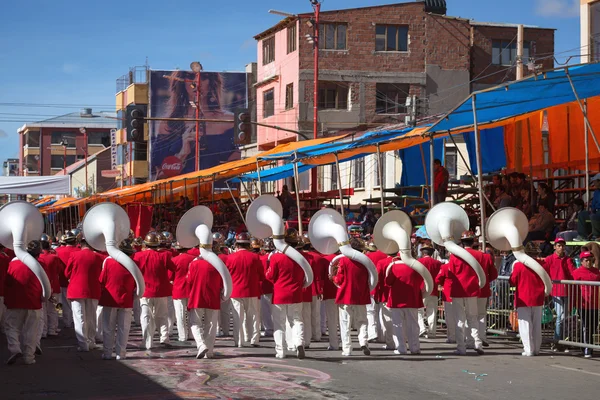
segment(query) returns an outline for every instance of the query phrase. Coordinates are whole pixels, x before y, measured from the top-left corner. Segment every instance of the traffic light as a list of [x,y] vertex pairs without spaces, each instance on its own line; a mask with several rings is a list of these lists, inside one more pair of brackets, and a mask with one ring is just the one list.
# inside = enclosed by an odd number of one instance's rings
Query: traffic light
[[127,106],[126,116],[127,142],[140,142],[144,141],[144,128],[145,120],[147,112],[147,105],[140,105],[132,104]]
[[251,142],[252,131],[251,116],[248,109],[236,109],[234,112],[234,141],[236,145],[245,145]]

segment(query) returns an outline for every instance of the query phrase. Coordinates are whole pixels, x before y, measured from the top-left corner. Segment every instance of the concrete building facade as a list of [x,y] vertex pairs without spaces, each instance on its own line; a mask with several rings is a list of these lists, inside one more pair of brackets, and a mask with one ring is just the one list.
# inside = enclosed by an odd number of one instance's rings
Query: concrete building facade
[[581,62],[597,62],[600,58],[600,0],[581,0],[580,13],[581,45]]

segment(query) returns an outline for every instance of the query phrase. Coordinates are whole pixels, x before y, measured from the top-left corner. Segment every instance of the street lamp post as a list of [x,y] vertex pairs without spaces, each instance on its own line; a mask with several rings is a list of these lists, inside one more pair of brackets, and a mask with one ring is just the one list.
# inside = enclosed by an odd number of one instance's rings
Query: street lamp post
[[87,132],[85,127],[81,127],[80,130],[84,137],[84,146],[83,148],[84,152],[85,174],[85,190],[87,196],[89,194],[88,189],[88,159],[87,161],[88,155],[88,143]]
[[192,87],[196,86],[195,87],[196,93],[196,101],[195,114],[196,120],[195,124],[196,134],[196,147],[195,168],[196,172],[200,170],[200,143],[199,126],[200,110],[201,76],[202,66],[199,62],[195,61],[190,64],[191,70],[196,73],[195,82]]
[[67,140],[63,138],[63,139],[60,144],[62,147],[63,145],[63,173],[66,177],[66,166],[67,146]]

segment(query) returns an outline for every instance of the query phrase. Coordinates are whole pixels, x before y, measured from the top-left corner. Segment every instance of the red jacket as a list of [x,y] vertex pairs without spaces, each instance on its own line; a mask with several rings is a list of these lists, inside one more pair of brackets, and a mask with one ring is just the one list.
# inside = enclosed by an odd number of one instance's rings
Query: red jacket
[[[593,286],[582,284],[584,285],[577,285],[578,294],[577,299],[574,305],[579,308],[596,310],[599,308],[600,296],[600,286]],[[573,280],[580,281],[590,281],[595,282],[600,281],[600,270],[594,267],[590,268],[581,267],[572,272]]]
[[435,278],[435,286],[443,286],[442,297],[442,301],[451,303],[452,301],[451,290],[452,292],[452,281],[449,277],[450,274],[448,264],[442,264],[440,268],[440,272],[438,274]]
[[390,288],[385,285],[385,274],[386,270],[389,265],[395,258],[391,256],[384,259],[379,261],[376,265],[376,269],[378,274],[378,284],[373,293],[374,293],[373,297],[377,303],[382,303],[387,304],[389,296]]
[[151,249],[147,249],[134,255],[133,259],[139,267],[144,276],[145,286],[145,291],[142,297],[147,298],[157,298],[172,296],[172,286],[168,278],[169,271],[175,272],[176,268],[169,253],[165,252],[160,252]]
[[272,304],[293,304],[302,303],[304,276],[304,271],[298,264],[285,255],[279,252],[272,255],[269,263],[269,267],[266,274],[266,278],[274,284],[273,297]]
[[[477,275],[471,266],[461,259],[451,254],[448,265],[448,278],[452,280],[451,289],[451,298],[459,298],[478,297],[479,293],[479,281]],[[477,260],[479,257],[481,260],[482,253],[472,249],[466,249]]]
[[[378,262],[387,258],[388,256],[384,253],[379,250],[378,250],[374,252],[370,252],[366,253],[366,256],[372,261],[375,266],[377,266]],[[377,296],[377,292],[379,287],[379,284],[376,288],[371,291],[370,295],[374,298]]]
[[68,263],[70,256],[74,253],[81,251],[80,247],[74,246],[61,246],[55,250],[57,255],[61,260],[64,266],[64,267],[59,273],[59,281],[61,288],[65,288],[69,286],[69,281],[65,275],[65,271],[64,269]]
[[37,277],[25,264],[15,258],[9,264],[4,284],[4,303],[7,309],[27,309],[36,310],[42,308],[42,297],[43,293],[41,285]]
[[486,278],[486,283],[484,287],[480,289],[478,297],[481,298],[489,298],[491,295],[491,290],[490,286],[492,282],[498,278],[498,271],[494,263],[494,259],[492,255],[488,253],[481,253],[481,260],[478,259],[484,271]]
[[[419,259],[418,261],[421,262],[430,273],[434,281],[438,275],[441,268],[442,264],[441,262],[429,256],[426,256]],[[430,296],[438,296],[439,294],[438,285],[434,283],[434,287]],[[424,282],[423,287],[424,289]]]
[[[322,274],[321,269],[323,268],[323,264],[326,263],[321,255],[315,252],[310,252],[302,251],[301,254],[307,261],[311,267],[313,274],[313,283],[308,287],[303,289],[303,302],[312,302],[312,297],[322,294]],[[328,263],[327,266],[328,269]]]
[[16,256],[15,252],[12,249],[5,247],[3,250],[4,253],[8,256],[9,260],[13,260]]
[[219,310],[221,303],[221,292],[223,288],[223,283],[220,273],[209,263],[202,259],[195,259],[190,265],[186,280],[189,289],[188,310],[199,308]]
[[515,307],[528,307],[543,306],[545,295],[545,287],[543,282],[539,276],[533,271],[520,262],[514,263],[512,274],[509,279],[510,285],[516,287],[515,298]]
[[51,284],[52,292],[57,294],[61,292],[60,279],[59,277],[60,273],[64,271],[65,267],[60,258],[56,255],[47,250],[43,250],[39,257],[39,261],[43,261],[43,265],[46,265],[45,271],[48,276],[49,280]]
[[189,250],[188,250],[187,254],[192,255],[194,258],[199,256],[200,254],[200,252],[199,247],[195,247]]
[[370,304],[371,300],[370,296],[369,279],[369,274],[366,268],[361,264],[344,256],[340,261],[338,270],[336,275],[333,280],[339,287],[336,298],[336,304],[349,305],[363,305]]
[[0,252],[0,297],[4,296],[4,284],[9,264],[11,260],[5,253]]
[[134,278],[127,269],[110,257],[107,257],[104,261],[102,271],[99,279],[101,286],[101,294],[99,304],[101,306],[116,308],[133,308],[134,295],[136,286]]
[[237,298],[261,297],[261,283],[264,278],[264,268],[258,255],[247,250],[239,250],[226,257],[226,265],[231,275],[233,285],[231,298]]
[[[574,267],[570,258],[566,256],[560,257],[555,253],[545,258],[543,265],[546,270],[549,271],[550,278],[554,281],[559,280],[572,280],[572,274]],[[563,297],[567,296],[567,289],[565,284],[555,284],[553,286],[551,295],[554,297]]]
[[[267,279],[262,280],[261,289],[262,294],[272,294],[273,292],[273,284]],[[259,256],[262,264],[263,264],[263,268],[265,275],[267,274],[269,262],[268,258],[270,253]]]
[[424,308],[421,288],[423,284],[423,279],[416,271],[404,264],[397,264],[392,267],[390,272],[385,279],[385,284],[389,289],[389,295],[387,303],[387,308]]
[[191,255],[184,253],[180,253],[175,257],[171,258],[175,266],[175,271],[170,271],[169,275],[170,279],[173,283],[172,295],[173,299],[183,299],[188,298],[189,294],[189,290],[186,279],[190,263],[196,258]]
[[79,299],[93,299],[100,300],[101,288],[99,278],[102,270],[103,258],[92,250],[88,248],[85,248],[80,251],[73,254],[71,256],[65,270],[65,276],[69,279],[69,283],[67,293],[68,300]]
[[328,300],[336,298],[338,289],[335,285],[329,278],[329,265],[333,259],[338,255],[335,254],[323,256],[324,261],[324,270],[323,291],[323,300]]

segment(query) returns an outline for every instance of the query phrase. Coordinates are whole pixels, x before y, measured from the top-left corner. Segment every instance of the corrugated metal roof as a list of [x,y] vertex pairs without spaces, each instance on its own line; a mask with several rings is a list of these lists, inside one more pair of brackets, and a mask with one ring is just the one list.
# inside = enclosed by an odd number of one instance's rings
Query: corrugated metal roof
[[[513,28],[517,28],[521,24],[507,23],[484,22],[479,21],[469,20],[469,23],[473,26],[481,26],[498,27]],[[532,25],[524,25],[523,24],[524,28],[533,29],[549,29],[553,30],[556,28],[546,28],[538,26]]]
[[91,128],[116,128],[117,124],[116,116],[116,112],[99,111],[86,116],[80,112],[75,112],[35,122],[27,123],[17,130],[20,132],[30,128],[62,127],[63,128],[78,128],[82,127]]

